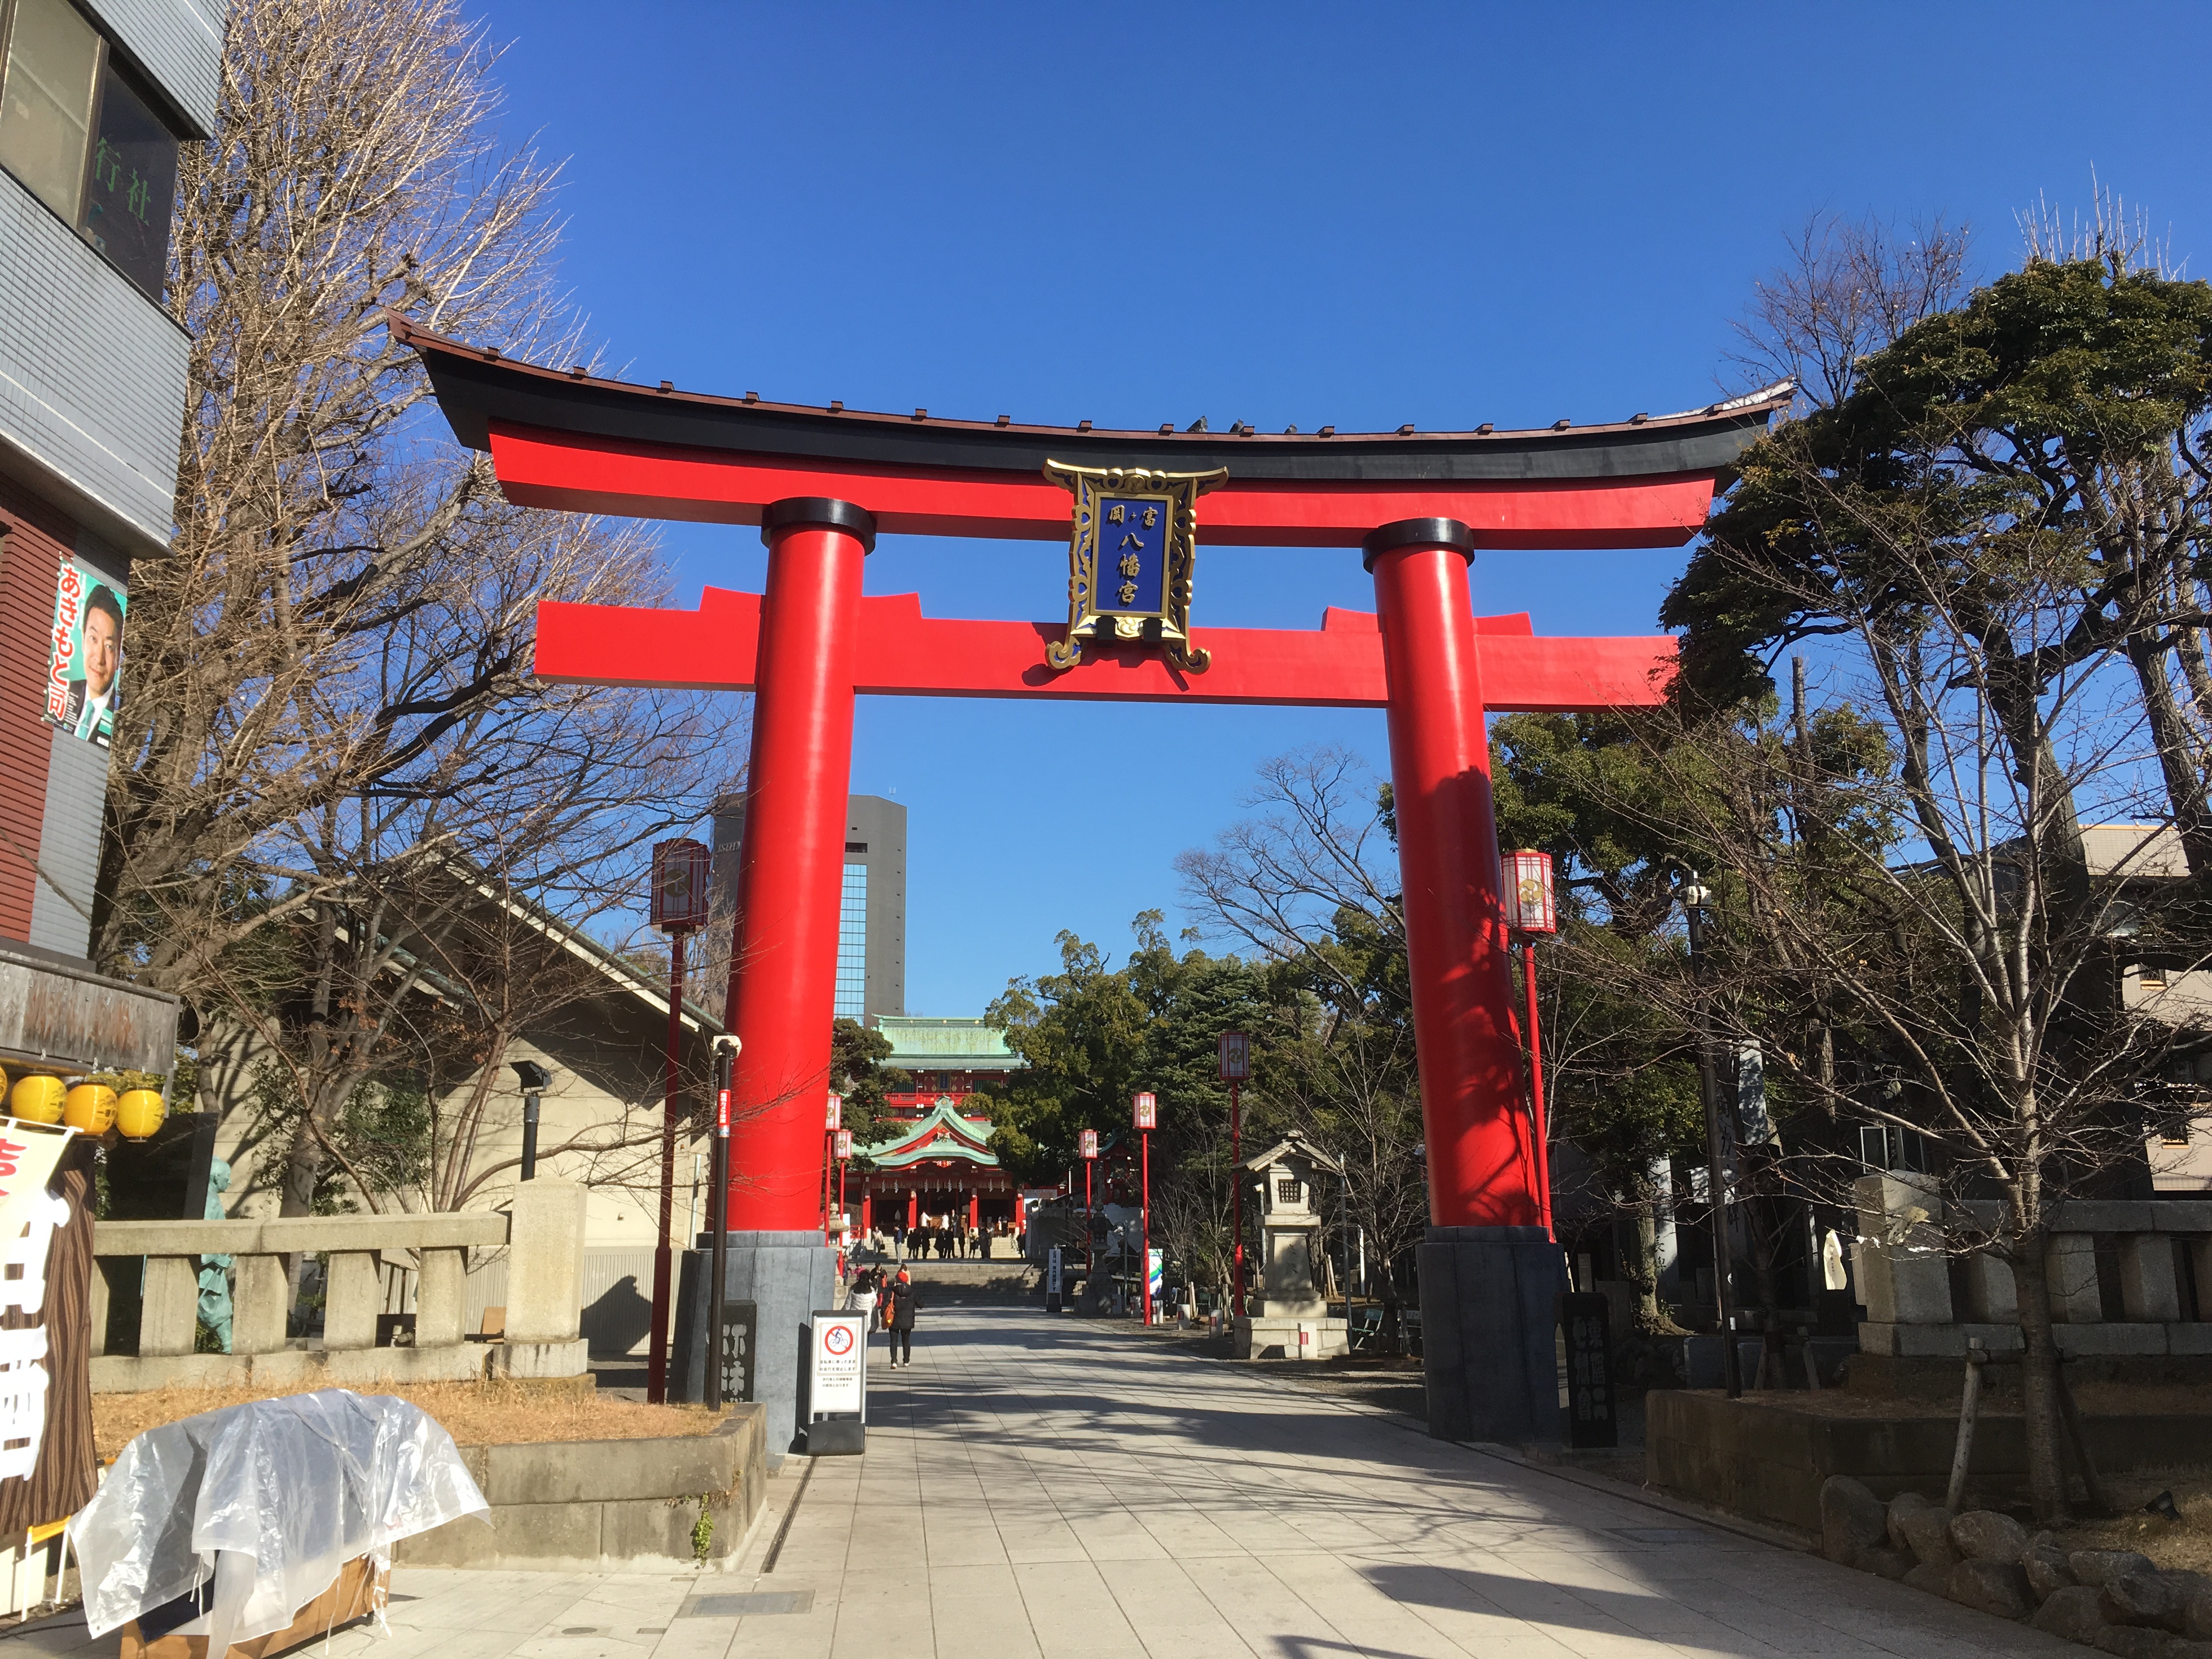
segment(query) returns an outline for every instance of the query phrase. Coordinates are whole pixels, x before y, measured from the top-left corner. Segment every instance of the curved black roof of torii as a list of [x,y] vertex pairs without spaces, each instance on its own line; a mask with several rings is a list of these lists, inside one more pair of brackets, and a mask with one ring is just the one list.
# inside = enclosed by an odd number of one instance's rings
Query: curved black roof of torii
[[394,315],[387,319],[393,337],[419,353],[456,438],[471,449],[489,450],[490,422],[614,440],[807,460],[1036,475],[1048,459],[1083,465],[1198,472],[1225,465],[1238,480],[1303,484],[1335,482],[1563,481],[1725,472],[1792,393],[1787,383],[1691,412],[1578,427],[1565,421],[1544,429],[1344,434],[1327,427],[1312,433],[1110,430],[940,418],[918,409],[909,415],[845,410],[841,404],[801,405],[674,391],[668,382],[652,387],[507,361],[498,351],[440,337]]

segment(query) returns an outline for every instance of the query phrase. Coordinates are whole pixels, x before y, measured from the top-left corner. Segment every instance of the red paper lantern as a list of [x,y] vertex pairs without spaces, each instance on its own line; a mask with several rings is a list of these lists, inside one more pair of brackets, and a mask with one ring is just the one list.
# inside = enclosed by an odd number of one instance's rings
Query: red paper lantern
[[1079,1156],[1085,1160],[1096,1160],[1099,1155],[1098,1133],[1091,1128],[1079,1132]]
[[1221,1034],[1218,1042],[1218,1078],[1224,1082],[1246,1080],[1249,1078],[1250,1060],[1249,1035],[1231,1030]]
[[1156,1097],[1152,1092],[1139,1092],[1133,1097],[1133,1127],[1141,1131],[1157,1128],[1157,1107]]

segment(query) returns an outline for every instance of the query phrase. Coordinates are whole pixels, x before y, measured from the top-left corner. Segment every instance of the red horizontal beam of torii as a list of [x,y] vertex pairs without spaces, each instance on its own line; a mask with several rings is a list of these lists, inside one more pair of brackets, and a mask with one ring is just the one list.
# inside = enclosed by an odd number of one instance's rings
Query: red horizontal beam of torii
[[[515,505],[613,515],[757,526],[764,504],[792,496],[829,495],[866,503],[884,532],[1066,541],[1070,502],[1066,489],[1039,474],[768,456],[544,429],[492,419],[487,422],[489,449],[502,490]],[[1529,550],[1662,547],[1685,544],[1709,515],[1714,483],[1710,474],[1545,480],[1395,481],[1231,479],[1206,496],[1194,538],[1200,544],[1270,547],[1355,547],[1378,523],[1439,515],[1467,523],[1479,548]]]
[[[1065,623],[927,618],[915,593],[862,599],[858,622],[858,694],[872,695],[1386,708],[1389,696],[1378,617],[1330,606],[1319,630],[1206,629],[1193,638],[1213,654],[1210,668],[1195,674],[1175,665],[1155,648],[1086,645],[1083,661],[1066,672],[1046,666],[1044,647],[1065,635]],[[540,678],[559,683],[719,690],[752,690],[757,674],[762,595],[707,587],[699,607],[687,611],[541,602],[535,670]],[[1663,700],[1676,657],[1672,638],[1534,638],[1525,615],[1475,619],[1480,681],[1486,711],[1560,713],[1655,704]]]

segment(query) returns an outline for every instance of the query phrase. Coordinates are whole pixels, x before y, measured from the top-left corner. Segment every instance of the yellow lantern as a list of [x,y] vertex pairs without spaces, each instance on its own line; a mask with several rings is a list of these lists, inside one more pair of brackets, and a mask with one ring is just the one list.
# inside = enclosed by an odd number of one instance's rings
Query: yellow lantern
[[63,1116],[65,1087],[59,1078],[47,1074],[28,1074],[16,1081],[8,1096],[8,1109],[13,1116],[27,1121],[49,1124],[59,1121]]
[[114,1122],[120,1133],[128,1140],[143,1140],[155,1133],[166,1117],[166,1106],[160,1091],[149,1088],[137,1088],[123,1091],[117,1104]]
[[70,1127],[87,1134],[100,1134],[113,1124],[118,1100],[117,1091],[106,1085],[85,1081],[68,1089],[64,1100],[64,1121]]

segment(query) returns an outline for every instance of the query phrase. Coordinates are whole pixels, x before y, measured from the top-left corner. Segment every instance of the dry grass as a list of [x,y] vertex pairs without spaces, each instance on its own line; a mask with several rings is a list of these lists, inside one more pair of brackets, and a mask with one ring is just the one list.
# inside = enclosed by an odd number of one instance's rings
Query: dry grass
[[[2163,1569],[2212,1573],[2212,1474],[2201,1465],[2106,1477],[2106,1483],[2123,1512],[2115,1519],[2083,1522],[2057,1533],[2061,1547],[2069,1549],[2125,1549],[2142,1553]],[[2183,1517],[2179,1522],[2160,1520],[2142,1512],[2142,1506],[2162,1491],[2171,1491]]]
[[[500,1380],[403,1385],[387,1382],[359,1392],[390,1394],[422,1407],[464,1445],[678,1437],[711,1434],[723,1419],[720,1414],[690,1406],[653,1406],[601,1397],[592,1389],[563,1383]],[[172,1389],[135,1394],[93,1395],[96,1453],[106,1459],[144,1430],[216,1408],[309,1391],[317,1385],[304,1382],[295,1388]]]

